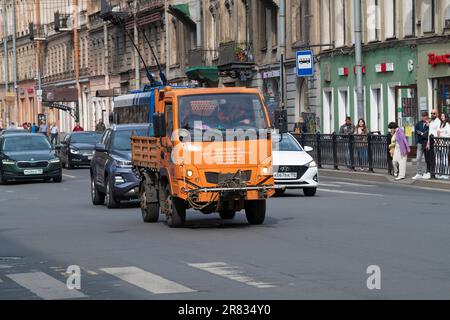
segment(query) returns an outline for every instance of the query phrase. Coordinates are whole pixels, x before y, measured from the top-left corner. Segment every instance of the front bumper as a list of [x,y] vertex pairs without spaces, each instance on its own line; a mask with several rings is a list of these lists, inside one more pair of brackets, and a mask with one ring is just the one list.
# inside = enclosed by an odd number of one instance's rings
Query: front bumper
[[62,170],[60,169],[48,170],[44,170],[43,174],[31,175],[26,175],[22,172],[10,171],[3,169],[2,173],[4,178],[18,180],[23,180],[21,181],[27,180],[46,179],[57,178],[61,176],[62,174]]
[[131,200],[138,199],[139,195],[139,180],[130,169],[117,169],[113,174],[114,178],[114,182],[113,192],[115,197],[119,199],[126,200]]
[[75,165],[81,165],[90,166],[92,158],[93,158],[93,154],[70,154],[69,159],[69,163]]
[[313,167],[307,169],[305,173],[298,179],[291,180],[285,179],[279,179],[275,178],[275,189],[293,189],[314,188],[318,188],[319,178],[318,171],[317,167]]

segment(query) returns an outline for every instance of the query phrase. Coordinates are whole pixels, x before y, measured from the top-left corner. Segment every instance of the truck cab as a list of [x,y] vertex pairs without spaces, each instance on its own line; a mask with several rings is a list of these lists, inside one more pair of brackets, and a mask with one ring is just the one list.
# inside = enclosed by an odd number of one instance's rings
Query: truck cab
[[165,214],[168,227],[182,227],[185,223],[187,209],[191,208],[205,214],[218,212],[222,219],[233,219],[238,211],[244,210],[249,224],[263,224],[266,212],[266,199],[274,195],[274,183],[272,171],[272,142],[269,118],[262,96],[257,89],[239,88],[201,88],[173,89],[169,86],[157,91],[153,118],[154,136],[132,136],[132,155],[134,171],[141,179],[139,191],[142,214],[144,222],[157,222],[160,214]]

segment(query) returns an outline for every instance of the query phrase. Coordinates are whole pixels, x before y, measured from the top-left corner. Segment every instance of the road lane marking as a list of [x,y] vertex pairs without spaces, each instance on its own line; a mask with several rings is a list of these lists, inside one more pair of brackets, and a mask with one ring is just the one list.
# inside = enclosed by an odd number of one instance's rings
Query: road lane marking
[[99,269],[102,271],[112,275],[136,286],[141,288],[154,294],[162,294],[185,293],[195,292],[197,291],[187,287],[170,280],[164,278],[160,276],[146,271],[136,267],[123,267],[119,268],[105,268]]
[[66,284],[42,272],[35,272],[31,273],[26,273],[10,274],[6,276],[21,286],[29,290],[41,298],[47,300],[55,300],[68,299],[83,298],[88,297],[81,292],[76,290],[72,290],[68,289]]
[[349,186],[362,187],[375,187],[375,185],[360,184],[354,183],[333,181],[331,183],[343,185]]
[[322,183],[321,181],[319,185],[321,186],[330,187],[335,187],[339,188],[343,186],[335,184],[327,183]]
[[336,190],[327,189],[319,188],[318,191],[333,193],[343,194],[354,195],[369,196],[380,197],[384,197],[384,195],[380,194],[371,193],[355,192],[346,191]]
[[75,176],[70,175],[66,174],[63,174],[64,177],[66,177],[74,179],[77,177]]
[[13,267],[9,265],[6,265],[0,264],[0,269],[9,269]]
[[244,271],[238,267],[229,265],[223,262],[213,262],[209,263],[191,263],[187,265],[222,277],[227,279],[236,281],[251,286],[262,289],[269,288],[273,288],[277,286],[269,283],[263,282],[259,282],[249,276],[245,275]]

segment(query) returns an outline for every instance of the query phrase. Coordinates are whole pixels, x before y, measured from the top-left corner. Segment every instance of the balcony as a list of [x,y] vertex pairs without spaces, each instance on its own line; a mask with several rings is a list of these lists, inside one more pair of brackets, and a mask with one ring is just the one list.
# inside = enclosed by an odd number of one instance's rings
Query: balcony
[[255,64],[254,59],[252,54],[252,50],[251,43],[240,43],[233,41],[225,43],[221,43],[219,49],[219,56],[218,67],[220,71],[232,71],[246,69],[253,69]]
[[216,50],[195,49],[188,52],[188,69],[186,70],[186,74],[190,80],[196,80],[200,82],[218,82],[218,69],[215,62],[217,61],[218,57],[218,51]]

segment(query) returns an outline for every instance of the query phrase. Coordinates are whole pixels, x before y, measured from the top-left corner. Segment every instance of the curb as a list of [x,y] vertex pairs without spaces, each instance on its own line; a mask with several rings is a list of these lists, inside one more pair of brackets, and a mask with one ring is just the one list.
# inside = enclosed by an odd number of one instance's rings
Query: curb
[[367,181],[387,183],[393,183],[403,185],[421,187],[437,189],[450,190],[450,182],[439,181],[433,180],[418,180],[406,179],[399,182],[395,181],[394,177],[383,174],[375,173],[364,173],[349,171],[344,171],[329,169],[319,169],[319,175],[324,177],[339,178],[362,181]]

